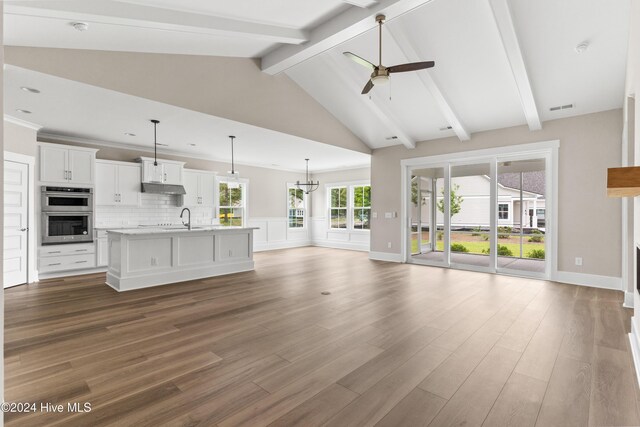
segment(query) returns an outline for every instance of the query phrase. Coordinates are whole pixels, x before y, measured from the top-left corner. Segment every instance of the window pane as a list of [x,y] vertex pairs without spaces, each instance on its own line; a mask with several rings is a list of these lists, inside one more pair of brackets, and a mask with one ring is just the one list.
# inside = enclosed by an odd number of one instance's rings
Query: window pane
[[364,198],[363,200],[364,192],[364,187],[360,186],[356,186],[358,187],[354,187],[354,207],[363,207],[364,205]]
[[304,210],[302,209],[289,209],[289,227],[292,228],[300,228],[304,227]]
[[300,189],[290,188],[288,192],[288,198],[289,208],[295,208],[300,209],[304,208],[304,191]]
[[371,205],[371,187],[369,186],[365,186],[364,189],[364,195],[363,200],[364,198],[364,202],[363,206],[366,207],[370,207]]
[[337,209],[331,209],[331,228],[347,229],[347,210],[343,208]]
[[340,207],[346,207],[347,205],[347,188],[345,187],[341,187],[340,190]]
[[353,221],[354,225],[354,229],[369,229],[369,223],[370,209],[354,209],[354,216]]
[[337,207],[341,206],[339,204],[340,196],[339,198],[340,193],[340,189],[338,188],[332,188],[331,191],[331,207]]
[[235,206],[237,207],[242,206],[242,192],[243,190],[241,185],[239,188],[231,188],[229,189],[230,197],[230,206]]
[[219,186],[219,206],[229,206],[229,198],[228,187],[226,183],[220,183]]

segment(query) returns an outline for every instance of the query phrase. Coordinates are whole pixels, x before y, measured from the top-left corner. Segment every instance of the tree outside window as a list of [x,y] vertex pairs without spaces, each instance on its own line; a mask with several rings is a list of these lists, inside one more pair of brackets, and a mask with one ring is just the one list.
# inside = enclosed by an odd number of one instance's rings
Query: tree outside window
[[348,209],[347,200],[347,186],[343,187],[335,187],[330,189],[330,228],[335,229],[346,229],[348,225],[347,222],[347,213]]
[[220,221],[220,225],[225,226],[243,226],[245,213],[245,196],[244,198],[245,187],[244,183],[229,185],[229,182],[221,181],[219,185],[218,216]]
[[353,186],[353,229],[370,229],[371,192],[371,186]]
[[306,211],[305,194],[303,190],[295,187],[290,187],[288,190],[288,224],[289,228],[305,228],[305,223]]

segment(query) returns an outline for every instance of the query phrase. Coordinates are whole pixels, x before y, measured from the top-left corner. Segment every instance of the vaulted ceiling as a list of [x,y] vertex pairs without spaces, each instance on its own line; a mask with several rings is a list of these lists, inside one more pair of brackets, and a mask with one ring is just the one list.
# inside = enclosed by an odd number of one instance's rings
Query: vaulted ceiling
[[[5,1],[5,45],[260,58],[262,71],[267,75],[285,73],[371,149],[398,144],[411,148],[418,142],[452,135],[467,141],[474,132],[525,124],[533,131],[544,127],[544,121],[622,107],[630,1],[580,0],[276,0],[211,1],[205,0],[129,0],[125,1],[35,0],[27,1]],[[422,60],[435,60],[434,69],[393,75],[389,85],[375,87],[367,97],[360,94],[370,72],[341,54],[348,50],[377,63],[377,31],[374,17],[383,12],[387,17],[383,33],[383,64],[391,65]],[[72,22],[87,22],[88,30],[80,32],[72,27]]]

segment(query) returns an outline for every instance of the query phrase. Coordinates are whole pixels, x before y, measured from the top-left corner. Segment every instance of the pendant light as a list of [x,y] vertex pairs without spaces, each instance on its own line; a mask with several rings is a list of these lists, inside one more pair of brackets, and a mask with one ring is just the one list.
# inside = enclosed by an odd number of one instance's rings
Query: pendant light
[[151,123],[153,123],[154,129],[154,166],[158,166],[157,159],[157,125],[159,122],[159,120],[154,119],[150,119]]
[[302,190],[307,194],[311,193],[319,188],[319,181],[312,181],[309,177],[309,166],[308,168],[309,158],[305,159],[306,163],[306,181],[302,183],[299,181],[296,182],[296,186],[297,188]]
[[229,188],[240,188],[239,176],[239,172],[235,170],[234,157],[234,141],[236,137],[232,135],[229,136],[231,143],[231,171],[228,171],[227,176],[228,180],[227,184]]

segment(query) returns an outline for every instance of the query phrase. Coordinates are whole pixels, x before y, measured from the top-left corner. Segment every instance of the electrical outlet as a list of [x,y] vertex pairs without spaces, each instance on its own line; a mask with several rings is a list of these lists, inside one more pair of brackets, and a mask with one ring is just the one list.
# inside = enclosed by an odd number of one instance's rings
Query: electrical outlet
[[156,257],[152,257],[151,260],[151,266],[157,266],[158,264],[158,259]]
[[388,242],[387,246],[388,248],[392,248],[392,243],[390,242]]
[[376,211],[375,211],[373,212],[372,213],[372,217],[373,219],[377,219],[378,216]]
[[576,257],[575,260],[575,265],[577,266],[581,266],[583,265],[583,261],[582,257]]

